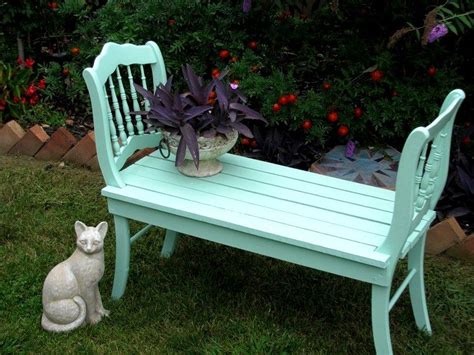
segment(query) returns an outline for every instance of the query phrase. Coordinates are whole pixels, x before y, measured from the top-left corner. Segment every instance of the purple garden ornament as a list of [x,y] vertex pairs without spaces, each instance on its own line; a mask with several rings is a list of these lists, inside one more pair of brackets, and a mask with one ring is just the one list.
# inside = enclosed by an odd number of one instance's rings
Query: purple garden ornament
[[346,145],[345,150],[345,156],[346,158],[350,158],[354,155],[356,147],[355,141],[349,140]]

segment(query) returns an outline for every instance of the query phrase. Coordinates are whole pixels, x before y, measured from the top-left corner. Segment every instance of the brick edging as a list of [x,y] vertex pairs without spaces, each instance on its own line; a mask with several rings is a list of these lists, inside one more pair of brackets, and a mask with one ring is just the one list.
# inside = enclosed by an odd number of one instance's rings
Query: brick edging
[[90,131],[78,141],[73,134],[63,127],[59,128],[49,136],[45,131],[42,126],[38,125],[31,127],[25,131],[14,119],[0,126],[0,154],[6,154],[30,156],[42,160],[65,161],[73,164],[90,168],[92,170],[99,170],[97,160],[94,131]]

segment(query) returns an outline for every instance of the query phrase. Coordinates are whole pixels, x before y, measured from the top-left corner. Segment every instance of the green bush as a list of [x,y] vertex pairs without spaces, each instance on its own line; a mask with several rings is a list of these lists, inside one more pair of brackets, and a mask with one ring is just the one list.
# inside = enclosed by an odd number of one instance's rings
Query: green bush
[[[67,0],[58,2],[58,11],[52,11],[44,0],[32,5],[38,14],[17,5],[11,5],[20,15],[8,15],[7,22],[37,21],[39,15],[53,22],[26,26],[21,35],[46,28],[48,40],[41,37],[31,45],[31,50],[42,51],[35,43],[44,43],[47,51],[63,52],[64,56],[57,59],[45,56],[39,67],[48,84],[44,94],[46,104],[61,108],[69,115],[90,118],[88,95],[80,75],[83,68],[91,65],[105,43],[109,41],[142,44],[149,40],[156,41],[162,50],[169,74],[178,74],[183,63],[190,63],[200,75],[211,77],[213,70],[228,71],[230,80],[238,80],[241,88],[248,96],[251,106],[259,110],[275,129],[284,130],[296,140],[303,140],[306,145],[330,147],[335,144],[345,143],[349,138],[365,144],[393,144],[399,148],[410,130],[433,119],[445,95],[453,88],[460,87],[469,92],[474,86],[467,78],[472,77],[474,68],[463,60],[472,56],[472,8],[470,0],[402,2],[378,2],[371,5],[359,0],[351,0],[343,3],[320,1],[310,2],[301,0],[283,1],[254,0],[249,13],[243,13],[241,0],[198,1],[194,0],[110,0],[105,4],[96,1]],[[435,24],[447,24],[450,33],[429,44],[427,36]],[[296,104],[283,104],[277,111],[273,108],[281,96],[297,95]],[[337,112],[337,122],[327,122],[329,112]],[[473,108],[467,99],[460,117]],[[381,80],[374,80],[372,72],[383,73]],[[184,88],[180,75],[176,75],[178,87]],[[219,57],[220,50],[228,50],[229,56]],[[14,39],[11,25],[7,28],[10,40]],[[20,16],[24,11],[30,11],[26,17]]]
[[45,85],[44,81],[35,82],[35,79],[32,68],[34,61],[30,58],[28,58],[25,65],[19,58],[17,66],[6,63],[0,62],[0,121],[10,118],[14,118],[18,119],[22,117],[29,107],[35,106],[38,102],[41,88]]

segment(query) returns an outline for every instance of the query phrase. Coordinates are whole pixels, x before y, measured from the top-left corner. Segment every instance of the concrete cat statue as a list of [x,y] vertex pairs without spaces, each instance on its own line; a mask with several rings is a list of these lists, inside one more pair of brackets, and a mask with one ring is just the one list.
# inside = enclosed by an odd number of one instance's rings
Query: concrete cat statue
[[76,221],[75,230],[77,237],[76,243],[77,247],[73,254],[66,260],[58,264],[50,271],[45,280],[42,294],[43,312],[41,324],[45,330],[55,332],[66,332],[77,328],[85,323],[96,324],[105,316],[109,316],[109,311],[103,307],[98,284],[104,273],[104,258],[103,245],[108,226],[106,222],[101,222],[95,227],[89,227],[80,221]]

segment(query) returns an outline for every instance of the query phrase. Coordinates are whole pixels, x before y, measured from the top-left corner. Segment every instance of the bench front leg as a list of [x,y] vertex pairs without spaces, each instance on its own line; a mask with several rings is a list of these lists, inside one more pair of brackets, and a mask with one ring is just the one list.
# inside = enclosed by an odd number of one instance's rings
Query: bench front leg
[[432,332],[427,307],[424,282],[424,270],[423,266],[424,262],[424,255],[426,232],[423,237],[419,239],[416,244],[408,254],[408,270],[416,269],[416,273],[409,285],[409,290],[412,307],[417,327],[431,335]]
[[121,216],[114,215],[116,242],[116,253],[115,270],[112,294],[112,299],[118,299],[122,297],[125,291],[129,270],[131,241],[130,240],[130,231],[128,219]]
[[179,233],[175,232],[177,231],[167,230],[166,233],[164,240],[163,245],[161,252],[161,256],[167,258],[171,257],[174,252],[176,245],[177,241],[179,238]]
[[384,355],[393,354],[391,342],[389,323],[389,311],[390,287],[386,287],[377,285],[372,285],[372,302],[371,300],[372,308],[372,328],[375,347],[377,354]]

